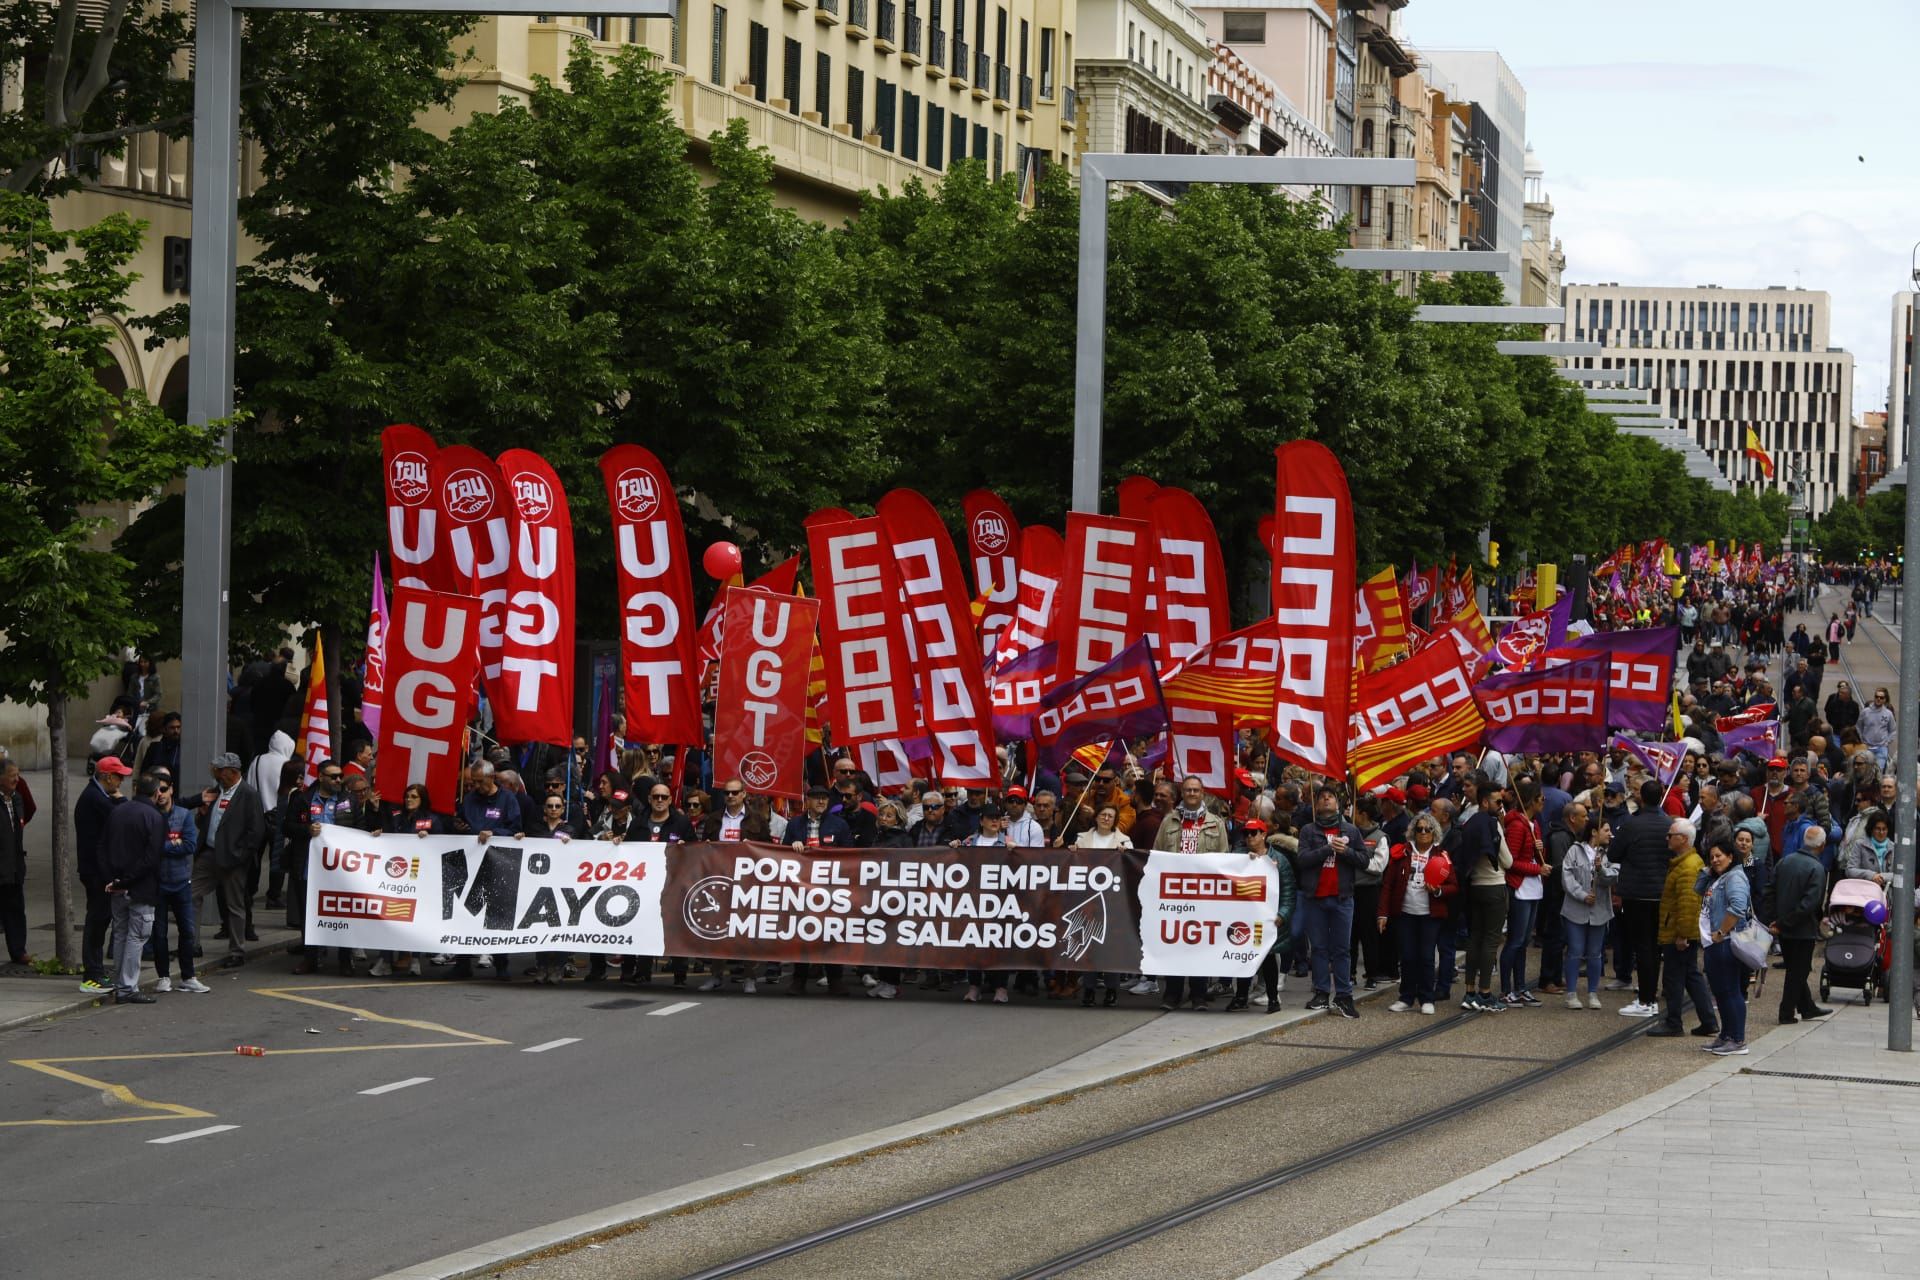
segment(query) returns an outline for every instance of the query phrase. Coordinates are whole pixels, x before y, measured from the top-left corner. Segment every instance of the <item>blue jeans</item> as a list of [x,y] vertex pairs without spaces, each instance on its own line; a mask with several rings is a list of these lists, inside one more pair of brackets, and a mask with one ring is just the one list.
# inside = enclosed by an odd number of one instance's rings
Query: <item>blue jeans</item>
[[1609,924],[1588,924],[1562,917],[1566,936],[1565,973],[1564,982],[1568,995],[1575,994],[1583,961],[1585,965],[1588,995],[1595,994],[1600,988],[1604,969],[1603,954]]
[[1742,1044],[1746,1038],[1746,1003],[1743,987],[1746,976],[1745,967],[1734,954],[1729,940],[1709,945],[1705,953],[1706,978],[1719,1013],[1719,1023],[1723,1038]]
[[1868,749],[1877,762],[1880,769],[1884,774],[1886,770],[1889,754],[1888,746],[1869,746]]
[[1400,962],[1400,999],[1407,1004],[1432,1003],[1437,999],[1435,982],[1437,949],[1443,932],[1451,922],[1428,915],[1401,914],[1395,923],[1398,934]]
[[1506,939],[1499,956],[1499,972],[1502,994],[1514,994],[1529,988],[1526,977],[1527,953],[1539,899],[1523,900],[1515,896],[1509,900]]
[[1352,989],[1350,948],[1353,908],[1352,899],[1307,896],[1301,899],[1301,912],[1309,945],[1313,989],[1316,994],[1332,993],[1350,997]]
[[178,955],[181,978],[186,979],[194,978],[193,947],[197,935],[191,881],[176,889],[161,888],[152,928],[153,959],[158,977],[168,977],[170,968],[169,945],[169,913],[177,923],[179,932]]

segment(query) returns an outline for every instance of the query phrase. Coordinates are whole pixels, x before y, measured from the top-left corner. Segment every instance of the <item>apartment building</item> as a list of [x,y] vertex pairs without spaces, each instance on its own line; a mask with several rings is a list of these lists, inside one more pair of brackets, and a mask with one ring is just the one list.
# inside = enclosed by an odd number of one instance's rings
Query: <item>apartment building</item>
[[1081,149],[1093,152],[1192,154],[1212,151],[1217,120],[1207,107],[1207,69],[1215,55],[1202,18],[1181,0],[1077,0],[1078,45],[1071,71],[1083,121]]
[[1523,263],[1521,304],[1532,306],[1560,305],[1566,258],[1559,242],[1552,234],[1554,207],[1545,188],[1545,172],[1530,144],[1524,151],[1525,197],[1521,247]]
[[1523,292],[1522,252],[1525,203],[1526,94],[1523,86],[1499,53],[1492,51],[1423,50],[1423,57],[1439,76],[1452,86],[1454,101],[1463,105],[1463,120],[1469,140],[1469,162],[1465,164],[1460,248],[1502,251],[1512,255],[1511,265],[1502,274],[1510,300],[1518,301]]
[[[1214,57],[1207,69],[1207,105],[1217,121],[1215,148],[1226,154],[1332,157],[1332,140],[1297,109],[1275,82],[1232,47],[1216,40],[1211,42]],[[1298,200],[1317,199],[1331,207],[1332,189],[1291,183],[1282,189]]]
[[1908,457],[1907,444],[1913,415],[1912,377],[1915,354],[1915,305],[1917,294],[1913,291],[1902,291],[1893,295],[1885,449],[1888,469],[1903,468]]
[[[1733,483],[1784,489],[1796,475],[1805,475],[1809,508],[1814,519],[1849,495],[1854,464],[1852,385],[1853,356],[1830,346],[1830,299],[1827,293],[1777,286],[1762,289],[1666,288],[1572,284],[1564,289],[1570,340],[1603,342],[1605,354],[1573,361],[1576,366],[1626,370],[1627,386],[1642,390],[1696,439]],[[1747,428],[1753,427],[1775,465],[1771,482],[1744,453]]]

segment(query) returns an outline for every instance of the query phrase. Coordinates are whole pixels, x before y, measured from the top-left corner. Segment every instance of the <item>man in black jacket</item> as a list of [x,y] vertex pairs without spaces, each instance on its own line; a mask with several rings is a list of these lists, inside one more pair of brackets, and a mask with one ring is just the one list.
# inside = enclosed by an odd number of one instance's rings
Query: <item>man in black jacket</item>
[[106,941],[112,922],[112,902],[105,888],[108,877],[101,862],[101,847],[108,816],[127,799],[120,790],[131,769],[115,756],[101,756],[93,762],[94,775],[75,804],[74,821],[77,868],[87,901],[82,936],[83,979],[78,988],[83,994],[103,995],[113,988],[103,960]]
[[1626,823],[1613,842],[1613,858],[1621,869],[1616,891],[1621,899],[1625,934],[1633,956],[1638,998],[1620,1011],[1625,1017],[1656,1017],[1660,970],[1658,936],[1660,903],[1669,864],[1667,834],[1674,819],[1662,809],[1665,790],[1658,781],[1649,779],[1641,785],[1640,808]]
[[4,932],[9,963],[23,966],[30,963],[24,892],[26,865],[24,847],[25,795],[19,788],[20,771],[13,760],[0,755],[0,929]]
[[152,1004],[155,998],[140,991],[141,952],[150,936],[159,896],[158,872],[168,827],[154,800],[161,782],[151,774],[139,780],[136,800],[116,807],[108,817],[101,844],[100,864],[107,877],[105,888],[110,896],[116,958],[113,989],[115,1004]]
[[1350,944],[1354,907],[1353,872],[1368,865],[1371,852],[1358,828],[1341,817],[1339,788],[1324,782],[1315,789],[1314,821],[1301,831],[1295,860],[1298,876],[1297,918],[1301,919],[1309,941],[1313,994],[1306,1007],[1310,1011],[1335,1010],[1346,1019],[1359,1017],[1353,1002]]
[[265,811],[260,795],[242,779],[242,761],[236,753],[228,752],[215,757],[210,765],[215,784],[210,790],[207,817],[201,829],[201,847],[194,866],[193,891],[196,921],[204,920],[200,903],[211,891],[219,907],[229,947],[223,967],[237,967],[245,962],[244,942],[247,930],[247,863],[260,849],[266,836]]
[[[797,853],[813,848],[829,851],[855,847],[851,830],[839,816],[826,812],[831,798],[828,788],[818,785],[809,788],[804,813],[789,822],[784,838]],[[844,994],[842,965],[824,965],[823,969],[830,995]],[[806,995],[806,980],[810,965],[795,963],[788,993],[792,995]]]
[[1776,865],[1757,912],[1780,942],[1785,964],[1785,979],[1782,985],[1778,1015],[1781,1024],[1790,1024],[1804,1018],[1828,1016],[1833,1010],[1816,1005],[1808,983],[1818,937],[1826,876],[1820,862],[1801,846],[1780,860]]

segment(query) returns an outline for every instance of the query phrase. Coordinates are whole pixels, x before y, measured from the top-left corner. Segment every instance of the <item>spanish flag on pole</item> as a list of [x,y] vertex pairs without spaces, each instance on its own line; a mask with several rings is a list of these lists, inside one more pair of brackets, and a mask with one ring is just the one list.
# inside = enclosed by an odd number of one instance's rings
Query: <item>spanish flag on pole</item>
[[1745,456],[1754,459],[1766,480],[1771,480],[1774,476],[1775,469],[1773,460],[1763,447],[1760,438],[1754,428],[1749,426],[1746,430]]

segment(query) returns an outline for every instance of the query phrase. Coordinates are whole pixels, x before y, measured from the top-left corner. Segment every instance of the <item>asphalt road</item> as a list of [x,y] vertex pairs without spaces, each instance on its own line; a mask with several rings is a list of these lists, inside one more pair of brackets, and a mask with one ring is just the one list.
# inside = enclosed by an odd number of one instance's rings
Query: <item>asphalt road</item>
[[[256,1278],[365,1277],[606,1205],[936,1111],[1069,1058],[1158,1016],[1150,1007],[1092,1011],[1050,1003],[962,1006],[953,995],[884,1002],[862,998],[708,995],[658,982],[651,988],[293,978],[281,960],[210,979],[213,994],[162,996],[156,1006],[110,1006],[0,1035],[0,1137],[9,1173],[0,1205],[0,1275],[18,1280],[126,1273]],[[236,1044],[264,1046],[266,1057],[237,1056]]]

